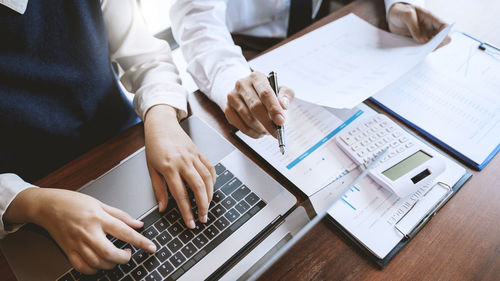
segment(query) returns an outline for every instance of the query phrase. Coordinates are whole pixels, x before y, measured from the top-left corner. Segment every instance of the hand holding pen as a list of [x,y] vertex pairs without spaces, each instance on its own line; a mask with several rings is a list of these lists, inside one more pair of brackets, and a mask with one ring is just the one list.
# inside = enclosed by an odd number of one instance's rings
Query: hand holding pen
[[266,134],[270,134],[277,138],[276,125],[280,126],[285,124],[285,111],[294,97],[294,92],[290,89],[284,86],[279,86],[279,91],[277,97],[274,90],[271,86],[266,75],[257,71],[253,71],[249,76],[242,78],[236,82],[234,89],[227,95],[227,102],[224,112],[228,122],[247,135],[254,138],[258,138]]

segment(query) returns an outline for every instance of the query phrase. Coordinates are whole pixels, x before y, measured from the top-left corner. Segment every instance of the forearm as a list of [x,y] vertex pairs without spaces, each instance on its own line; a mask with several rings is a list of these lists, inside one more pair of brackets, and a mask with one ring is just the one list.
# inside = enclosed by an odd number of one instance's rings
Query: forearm
[[227,100],[227,95],[234,87],[236,81],[249,75],[251,71],[241,52],[241,48],[235,45],[225,22],[226,12],[226,6],[225,1],[216,1],[178,0],[173,3],[171,10],[172,27],[174,36],[181,47],[187,63],[187,70],[193,77],[202,92],[206,94],[224,110]]
[[135,95],[134,100],[134,107],[140,118],[144,120],[146,112],[153,106],[160,104],[166,104],[176,108],[179,118],[184,118],[187,114],[187,91],[182,87],[180,77],[173,60],[170,48],[167,43],[154,37],[148,30],[138,10],[135,0],[106,0],[101,3],[108,38],[110,55],[111,60],[118,62],[124,72],[120,80],[127,90]]
[[16,175],[9,173],[0,174],[0,238],[6,235],[8,232],[15,231],[15,226],[30,221],[30,208],[28,211],[26,204],[18,204],[26,201],[18,199],[24,199],[27,193],[31,193],[35,190],[37,190],[36,186],[26,182]]

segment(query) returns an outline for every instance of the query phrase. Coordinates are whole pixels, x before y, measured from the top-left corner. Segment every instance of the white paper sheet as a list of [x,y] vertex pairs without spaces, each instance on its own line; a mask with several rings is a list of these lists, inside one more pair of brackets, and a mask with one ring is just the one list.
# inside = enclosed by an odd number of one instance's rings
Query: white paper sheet
[[280,85],[286,85],[294,90],[297,98],[313,103],[334,108],[352,108],[399,78],[420,62],[443,41],[451,27],[442,31],[429,42],[423,45],[418,44],[410,38],[395,35],[379,29],[369,24],[353,14],[350,14],[309,33],[251,61],[252,68],[266,74],[272,71],[276,71]]
[[478,43],[458,32],[451,34],[452,40],[450,44],[429,55],[423,62],[403,77],[373,97],[393,111],[480,165],[500,144],[500,55],[496,58],[478,49]]
[[[346,123],[341,120],[327,110],[319,106],[295,100],[287,112],[287,120],[285,126],[285,135],[286,153],[282,156],[279,150],[277,140],[269,135],[258,139],[253,139],[238,131],[237,135],[262,157],[299,188],[308,196],[314,193],[334,180],[345,175],[355,164],[336,144],[333,138],[336,134]],[[356,115],[351,117],[350,121],[353,121],[363,114],[361,110]]]

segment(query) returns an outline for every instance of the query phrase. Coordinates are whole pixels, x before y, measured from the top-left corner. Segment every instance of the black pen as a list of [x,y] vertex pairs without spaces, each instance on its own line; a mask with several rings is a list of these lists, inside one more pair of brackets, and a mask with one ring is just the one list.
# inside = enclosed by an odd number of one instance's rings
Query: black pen
[[[283,156],[285,152],[284,131],[284,126],[285,125],[281,126],[276,125],[276,130],[279,146],[280,151]],[[269,84],[270,82],[271,87],[275,93],[276,96],[278,96],[278,87],[277,76],[276,72],[272,71],[271,71],[268,76]]]

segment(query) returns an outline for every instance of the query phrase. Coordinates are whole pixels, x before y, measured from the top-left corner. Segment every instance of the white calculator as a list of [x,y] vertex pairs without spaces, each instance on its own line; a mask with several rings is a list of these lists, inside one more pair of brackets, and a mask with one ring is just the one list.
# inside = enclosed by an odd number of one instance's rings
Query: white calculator
[[377,114],[372,117],[358,123],[353,123],[352,126],[346,127],[336,138],[337,143],[348,156],[358,164],[366,164],[373,160],[378,153],[388,147],[388,150],[384,157],[370,170],[369,174],[372,179],[383,187],[394,193],[400,197],[405,197],[411,194],[424,185],[434,179],[445,170],[446,165],[444,159],[432,149],[405,131],[387,117],[381,114]]

